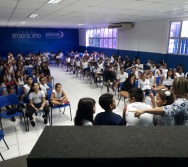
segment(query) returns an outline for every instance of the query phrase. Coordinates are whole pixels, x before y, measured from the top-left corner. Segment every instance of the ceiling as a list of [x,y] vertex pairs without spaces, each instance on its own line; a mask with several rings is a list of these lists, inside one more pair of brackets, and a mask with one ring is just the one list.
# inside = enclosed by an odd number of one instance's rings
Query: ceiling
[[[83,28],[104,27],[111,23],[126,22],[138,22],[147,20],[151,20],[171,18],[181,17],[188,16],[188,0],[64,0],[57,4],[52,4],[46,3],[50,0],[0,0],[0,27],[28,27],[69,28]],[[30,18],[29,15],[34,13],[39,15],[34,18]]]

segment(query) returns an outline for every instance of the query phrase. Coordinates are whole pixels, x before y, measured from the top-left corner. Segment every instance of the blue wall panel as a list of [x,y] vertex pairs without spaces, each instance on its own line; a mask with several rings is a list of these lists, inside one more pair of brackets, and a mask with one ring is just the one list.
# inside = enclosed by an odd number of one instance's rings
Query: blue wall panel
[[19,52],[26,54],[30,52],[34,52],[35,53],[39,51],[43,52],[47,49],[49,52],[54,51],[52,52],[57,52],[61,49],[64,54],[66,51],[73,50],[78,50],[79,41],[78,38],[78,29],[61,29],[41,28],[0,28],[0,56],[6,56],[7,52],[14,52],[12,53],[16,54]]

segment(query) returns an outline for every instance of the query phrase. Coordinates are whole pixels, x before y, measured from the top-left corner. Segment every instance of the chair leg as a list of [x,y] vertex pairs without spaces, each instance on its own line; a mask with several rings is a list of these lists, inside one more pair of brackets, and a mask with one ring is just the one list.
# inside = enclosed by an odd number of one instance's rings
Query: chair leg
[[2,121],[1,120],[1,116],[0,119],[0,125],[2,130],[3,130]]
[[51,111],[51,119],[50,124],[52,127],[52,107],[50,113]]
[[3,139],[3,140],[7,148],[9,149],[9,148],[4,138]]
[[119,98],[117,106],[119,105],[121,99],[121,95],[120,98]]
[[25,114],[23,113],[24,120],[25,126],[26,131],[28,131],[28,127],[26,123]]
[[71,110],[71,106],[69,105],[70,112],[71,122],[72,120],[72,115]]
[[4,161],[4,159],[1,153],[0,154],[0,155],[3,161]]
[[27,125],[27,130],[29,133],[29,119],[30,118],[26,117]]

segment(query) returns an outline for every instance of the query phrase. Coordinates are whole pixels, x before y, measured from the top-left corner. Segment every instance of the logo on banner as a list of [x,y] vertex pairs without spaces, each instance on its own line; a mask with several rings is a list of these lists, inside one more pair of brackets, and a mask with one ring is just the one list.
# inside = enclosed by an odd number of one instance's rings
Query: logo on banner
[[60,32],[49,32],[45,33],[45,37],[48,38],[63,38],[64,34],[62,31],[58,31]]
[[27,31],[23,32],[25,31],[19,31],[16,33],[12,33],[12,38],[16,39],[14,38],[19,39],[25,39],[23,38],[29,39],[27,38],[32,39],[37,39],[41,38],[41,34],[36,32],[30,31],[32,32]]

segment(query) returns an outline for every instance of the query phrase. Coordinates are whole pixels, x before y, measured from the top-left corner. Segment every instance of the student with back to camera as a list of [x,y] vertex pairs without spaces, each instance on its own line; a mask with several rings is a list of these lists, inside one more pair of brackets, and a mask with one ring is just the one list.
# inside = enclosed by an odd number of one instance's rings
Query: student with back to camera
[[154,116],[155,115],[150,114],[146,114],[141,116],[140,119],[134,117],[134,113],[128,111],[130,110],[132,111],[145,108],[151,108],[151,106],[147,104],[144,103],[144,95],[143,91],[139,88],[133,88],[129,90],[129,94],[130,98],[129,100],[130,102],[131,103],[124,107],[123,114],[123,118],[124,118],[126,122],[126,126],[154,126],[153,122]]
[[[172,92],[168,90],[164,89],[160,89],[162,90],[158,90],[156,96],[156,105],[157,107],[161,107],[172,104],[174,101],[174,96]],[[157,126],[173,126],[174,124],[174,119],[173,117],[169,117],[168,115],[168,117],[159,115],[155,115],[154,118],[154,124]]]
[[116,104],[115,99],[114,99],[112,94],[106,93],[102,95],[99,98],[99,103],[101,107],[106,111],[102,112],[101,112],[97,114],[94,120],[94,125],[125,125],[125,122],[123,118],[119,115],[113,112],[113,111],[116,107]]
[[96,103],[94,99],[89,97],[87,98],[81,98],[78,103],[78,109],[77,107],[76,115],[74,121],[74,125],[83,126],[92,126],[93,124],[93,114],[95,113],[96,109],[95,105]]
[[170,116],[174,117],[175,121],[175,125],[182,125],[187,126],[188,124],[188,80],[187,78],[179,77],[177,78],[175,78],[172,85],[172,91],[174,95],[174,99],[175,99],[174,103],[162,107],[152,108],[143,109],[135,111],[129,111],[135,113],[135,117],[139,117],[141,114],[148,113],[158,115],[166,116]]

